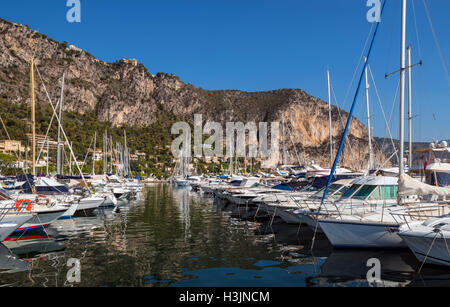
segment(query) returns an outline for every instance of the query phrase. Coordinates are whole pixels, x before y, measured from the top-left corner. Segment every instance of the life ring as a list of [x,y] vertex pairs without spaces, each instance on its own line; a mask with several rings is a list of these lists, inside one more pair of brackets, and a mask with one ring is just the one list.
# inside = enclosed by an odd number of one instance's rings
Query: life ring
[[24,204],[25,205],[27,205],[26,209],[27,211],[31,211],[32,209],[32,203],[30,199],[21,199],[16,202],[16,208],[15,210],[20,212],[21,210],[25,208]]
[[41,200],[45,200],[45,205],[48,206],[50,201],[48,197],[44,195],[38,195],[35,200],[36,203],[42,205],[43,205],[41,201]]
[[15,205],[16,208],[14,209],[17,211],[21,211],[21,208],[20,208],[24,200],[20,199],[22,200],[18,200]]

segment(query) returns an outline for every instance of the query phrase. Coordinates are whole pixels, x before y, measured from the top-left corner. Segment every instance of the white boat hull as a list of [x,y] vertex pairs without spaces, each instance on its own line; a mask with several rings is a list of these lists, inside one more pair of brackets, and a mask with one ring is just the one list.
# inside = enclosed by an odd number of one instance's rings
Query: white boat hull
[[407,248],[406,244],[398,234],[399,225],[391,224],[372,223],[332,220],[320,220],[319,224],[321,228],[326,235],[331,244],[336,248]]
[[76,213],[90,213],[95,210],[99,208],[105,200],[104,198],[96,197],[90,197],[88,198],[84,198],[79,201]]
[[433,240],[435,235],[434,232],[432,236],[413,236],[404,234],[400,234],[403,240],[414,254],[420,262],[426,261],[425,262],[430,264],[450,266],[450,253],[448,249],[450,246],[450,241],[448,238],[446,243],[445,240],[442,236],[438,235],[433,244]]
[[33,215],[29,214],[21,214],[17,215],[8,215],[4,216],[0,222],[0,241],[3,241],[17,229],[23,225],[27,222],[33,219]]
[[54,210],[56,211],[40,212],[36,215],[30,220],[19,227],[16,231],[25,231],[38,230],[47,227],[53,222],[62,216],[67,210]]

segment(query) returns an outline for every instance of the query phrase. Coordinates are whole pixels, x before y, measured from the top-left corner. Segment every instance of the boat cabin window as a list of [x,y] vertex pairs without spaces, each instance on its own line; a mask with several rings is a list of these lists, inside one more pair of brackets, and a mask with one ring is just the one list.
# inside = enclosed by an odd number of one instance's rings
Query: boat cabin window
[[352,198],[361,200],[365,200],[368,196],[372,194],[372,193],[377,187],[378,186],[370,185],[365,185],[367,186],[363,186],[359,191],[354,194]]
[[350,186],[347,190],[342,196],[341,198],[344,199],[350,198],[360,187],[362,185],[353,184],[355,185]]
[[374,192],[368,197],[368,200],[390,200],[397,199],[398,187],[399,186],[389,185],[387,186],[378,186]]
[[390,186],[380,186],[381,190],[381,195],[382,199],[397,199],[398,193],[398,186],[394,185]]
[[347,186],[343,186],[340,190],[336,192],[333,196],[334,197],[338,198],[345,194],[349,189],[351,187]]

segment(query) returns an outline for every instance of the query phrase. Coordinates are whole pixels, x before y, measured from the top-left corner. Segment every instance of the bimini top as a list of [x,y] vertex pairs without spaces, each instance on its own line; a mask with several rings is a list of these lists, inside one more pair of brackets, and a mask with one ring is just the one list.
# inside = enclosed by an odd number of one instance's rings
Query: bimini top
[[370,185],[383,186],[387,185],[391,186],[392,185],[398,185],[398,177],[380,176],[365,176],[357,178],[351,182],[351,184],[356,185]]

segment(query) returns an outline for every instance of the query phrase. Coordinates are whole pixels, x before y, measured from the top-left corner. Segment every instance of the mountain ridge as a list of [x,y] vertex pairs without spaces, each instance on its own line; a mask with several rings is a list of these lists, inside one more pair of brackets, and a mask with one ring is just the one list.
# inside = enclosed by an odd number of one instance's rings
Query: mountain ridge
[[[204,121],[216,121],[223,124],[228,121],[257,122],[281,121],[284,114],[289,137],[286,145],[290,154],[290,163],[313,159],[318,163],[329,163],[329,141],[328,104],[299,89],[281,89],[269,91],[246,92],[238,90],[205,90],[181,81],[179,77],[172,74],[164,73],[151,74],[143,64],[131,59],[124,59],[111,63],[100,61],[90,54],[74,46],[69,46],[66,42],[60,43],[22,25],[0,20],[0,85],[0,98],[13,103],[30,102],[29,93],[29,58],[35,58],[36,64],[51,97],[56,101],[61,87],[61,77],[64,71],[66,79],[63,110],[82,113],[94,111],[99,121],[108,122],[115,127],[123,125],[143,127],[157,122],[162,110],[173,114],[179,118],[191,122],[194,114],[202,114]],[[350,126],[348,138],[351,146],[345,145],[341,164],[356,169],[364,168],[368,158],[368,136],[366,127],[354,117]],[[333,128],[332,133],[334,139],[340,139],[348,113],[332,105]],[[47,103],[47,97],[42,86],[36,86],[36,95],[38,103]],[[384,153],[376,147],[375,152],[376,161],[381,164],[384,160]],[[335,140],[334,153],[339,144]]]

